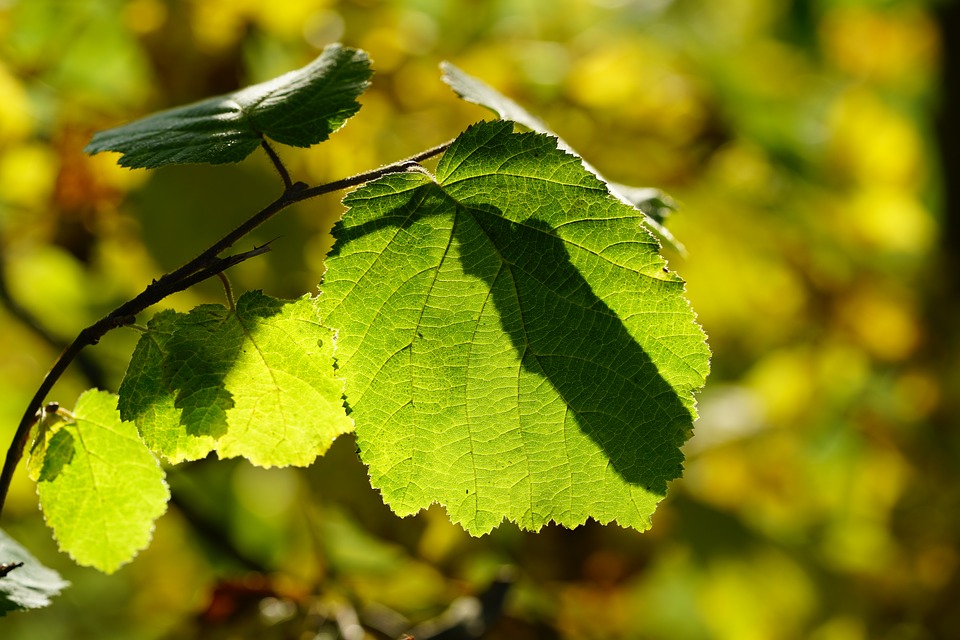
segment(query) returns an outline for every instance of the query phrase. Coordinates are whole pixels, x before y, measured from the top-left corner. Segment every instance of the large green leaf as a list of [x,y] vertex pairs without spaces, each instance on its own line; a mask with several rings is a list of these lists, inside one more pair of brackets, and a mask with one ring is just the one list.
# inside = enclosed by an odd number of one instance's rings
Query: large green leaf
[[307,147],[325,140],[360,108],[355,99],[366,89],[371,74],[368,57],[364,52],[331,44],[309,65],[271,80],[231,93],[157,113],[125,125],[97,133],[84,151],[91,153],[113,151],[122,153],[119,165],[137,168],[152,168],[174,163],[228,163],[241,161],[259,146],[264,135],[278,142],[292,146]]
[[115,571],[149,543],[156,519],[165,511],[169,494],[160,465],[141,440],[134,424],[122,421],[117,410],[117,396],[102,391],[90,390],[81,395],[73,412],[73,419],[59,427],[51,437],[44,452],[38,485],[40,501],[47,522],[53,529],[60,546],[80,564],[93,566],[107,573]]
[[57,572],[42,565],[28,551],[0,529],[0,574],[0,612],[0,617],[5,616],[7,612],[39,608],[49,606],[51,598],[57,595],[70,584],[63,580]]
[[505,517],[533,530],[551,521],[572,527],[592,518],[645,530],[668,482],[682,473],[681,450],[695,416],[693,395],[707,375],[709,351],[685,297],[683,280],[666,269],[657,241],[643,228],[643,213],[613,197],[576,157],[557,149],[555,139],[536,133],[515,134],[510,122],[476,124],[461,135],[442,158],[435,179],[420,172],[390,175],[358,190],[344,200],[350,208],[334,230],[335,240],[318,305],[325,323],[338,329],[337,361],[344,375],[362,457],[368,465],[372,483],[399,514],[411,514],[435,502],[445,505],[452,519],[474,534],[488,532]]
[[[516,122],[531,130],[557,138],[557,147],[572,154],[577,154],[564,139],[548,128],[544,122],[531,114],[515,102],[497,91],[482,81],[468,74],[449,62],[443,61],[441,67],[443,80],[464,100],[487,108],[503,119]],[[624,202],[636,207],[646,215],[645,223],[661,241],[677,250],[682,255],[686,250],[662,224],[666,213],[675,209],[672,198],[658,189],[632,187],[611,182],[601,175],[599,171],[587,162],[581,159],[585,168],[605,183],[612,194]]]
[[200,458],[215,449],[222,458],[242,456],[261,466],[308,465],[328,449],[336,437],[354,428],[343,407],[343,381],[335,376],[333,357],[333,332],[321,325],[309,295],[294,301],[281,301],[257,292],[247,292],[238,299],[234,311],[220,305],[201,305],[187,314],[162,313],[153,319],[137,347],[120,390],[123,418],[135,421],[151,449],[173,461]]

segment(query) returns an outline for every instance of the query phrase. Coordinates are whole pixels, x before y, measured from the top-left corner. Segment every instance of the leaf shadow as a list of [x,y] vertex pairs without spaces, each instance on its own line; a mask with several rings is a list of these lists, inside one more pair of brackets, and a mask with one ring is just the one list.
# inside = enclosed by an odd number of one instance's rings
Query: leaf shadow
[[237,363],[250,338],[244,325],[254,321],[266,319],[282,312],[284,301],[259,294],[255,304],[245,304],[246,300],[242,297],[235,312],[218,305],[202,305],[180,319],[177,330],[169,344],[169,354],[164,364],[165,385],[175,395],[174,406],[181,411],[180,422],[190,436],[210,436],[216,441],[228,432],[227,411],[234,406],[233,394],[226,388],[226,379]]
[[[563,400],[579,428],[601,448],[618,474],[627,482],[665,496],[667,482],[681,475],[683,456],[680,447],[688,437],[692,417],[642,345],[638,343],[616,312],[598,296],[580,271],[572,262],[564,242],[547,222],[531,218],[519,224],[507,220],[501,211],[491,206],[471,207],[469,215],[503,262],[494,273],[482,259],[461,261],[466,273],[487,281],[504,329],[526,370],[547,379]],[[458,224],[458,242],[476,242],[478,238],[467,224]],[[478,256],[480,252],[469,252],[464,257]]]
[[52,435],[44,453],[43,461],[37,482],[49,482],[55,480],[66,466],[72,461],[75,452],[74,437],[65,426]]

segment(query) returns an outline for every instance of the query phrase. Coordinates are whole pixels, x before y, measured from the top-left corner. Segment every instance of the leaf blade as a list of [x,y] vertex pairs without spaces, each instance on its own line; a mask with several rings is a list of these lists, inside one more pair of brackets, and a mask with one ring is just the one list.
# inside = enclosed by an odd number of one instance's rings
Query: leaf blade
[[84,151],[91,154],[107,151],[121,152],[120,165],[132,168],[155,168],[169,164],[188,163],[222,164],[241,161],[256,149],[264,136],[292,146],[307,147],[325,140],[360,109],[356,99],[367,87],[370,75],[369,60],[364,52],[331,44],[311,64],[271,80],[230,93],[159,112],[127,124],[96,133]]
[[111,573],[130,560],[149,543],[156,518],[164,513],[169,496],[162,469],[140,438],[134,424],[121,421],[117,407],[117,396],[92,389],[81,395],[73,412],[75,419],[64,425],[53,435],[45,453],[37,490],[46,520],[53,530],[61,549],[70,554],[78,564],[92,566],[106,573]]
[[176,397],[170,390],[164,371],[164,365],[171,351],[170,342],[185,314],[178,314],[170,310],[165,310],[152,317],[147,326],[148,331],[139,339],[118,392],[119,396],[118,409],[122,419],[135,423],[146,445],[155,453],[174,463],[201,459],[216,447],[215,434],[207,430],[187,430],[180,422],[182,410],[176,404]]
[[149,326],[150,332],[142,338],[121,387],[121,408],[135,420],[151,448],[173,461],[199,458],[214,450],[223,458],[242,456],[260,466],[307,466],[326,451],[337,437],[354,429],[343,407],[343,381],[334,375],[334,333],[320,322],[309,295],[293,301],[282,301],[253,290],[240,296],[233,311],[216,304],[201,305],[187,314],[158,314]]
[[224,382],[236,403],[227,412],[228,430],[217,443],[218,454],[224,458],[242,456],[259,466],[306,466],[328,450],[336,437],[354,429],[343,408],[343,382],[333,375],[333,333],[320,323],[309,295],[283,304],[258,292],[249,292],[237,300],[236,320],[245,338],[244,345]]
[[369,466],[371,481],[395,511],[406,516],[437,501],[471,533],[486,533],[506,517],[531,530],[553,521],[573,527],[590,518],[644,529],[669,480],[679,476],[682,458],[679,448],[689,433],[694,415],[693,392],[701,387],[709,365],[704,338],[683,295],[683,281],[665,271],[658,244],[642,227],[642,213],[609,196],[604,185],[545,135],[512,133],[510,122],[476,124],[459,137],[438,164],[436,182],[423,175],[393,175],[358,190],[344,200],[350,208],[334,231],[336,242],[318,303],[325,322],[339,329],[338,362],[345,375],[362,458]]

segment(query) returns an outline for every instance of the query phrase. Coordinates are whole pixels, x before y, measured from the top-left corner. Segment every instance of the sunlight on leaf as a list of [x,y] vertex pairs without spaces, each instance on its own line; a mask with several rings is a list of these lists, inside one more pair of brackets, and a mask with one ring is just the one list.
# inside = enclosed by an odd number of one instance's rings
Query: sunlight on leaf
[[257,292],[248,292],[237,300],[235,311],[216,304],[201,305],[187,314],[161,313],[154,319],[141,339],[120,390],[122,416],[135,420],[151,449],[173,461],[196,459],[215,449],[221,458],[241,456],[260,466],[308,465],[327,450],[336,437],[354,428],[343,407],[343,382],[336,377],[333,363],[334,333],[320,323],[309,295],[294,301],[282,301]]
[[[522,107],[480,80],[466,73],[451,63],[444,60],[441,64],[443,80],[464,100],[490,109],[503,119],[514,121],[533,131],[554,137],[559,148],[572,154],[578,155],[565,140],[549,129],[543,121],[529,113]],[[658,189],[631,187],[614,183],[603,177],[597,169],[581,158],[584,167],[604,183],[612,194],[624,202],[637,208],[646,215],[645,223],[662,242],[685,256],[686,250],[662,224],[667,211],[676,209],[671,199]]]
[[688,438],[694,415],[693,392],[702,386],[708,367],[708,348],[685,298],[683,281],[665,268],[656,240],[643,229],[643,214],[609,195],[604,185],[546,135],[511,133],[512,122],[475,124],[459,137],[438,165],[436,181],[421,173],[395,174],[365,186],[344,200],[350,209],[338,225],[319,304],[323,320],[338,329],[338,365],[345,377],[362,457],[369,466],[372,483],[396,512],[409,515],[436,502],[445,505],[451,518],[476,535],[488,532],[506,518],[534,531],[551,521],[572,527],[590,518],[645,530],[668,482],[682,473],[680,445]]
[[90,390],[81,395],[73,412],[74,419],[58,429],[48,443],[39,477],[38,492],[46,521],[53,530],[62,550],[70,554],[78,564],[91,566],[110,574],[130,560],[149,543],[156,518],[164,513],[169,495],[163,472],[156,459],[144,445],[133,423],[122,421],[117,410],[117,396],[99,390]]

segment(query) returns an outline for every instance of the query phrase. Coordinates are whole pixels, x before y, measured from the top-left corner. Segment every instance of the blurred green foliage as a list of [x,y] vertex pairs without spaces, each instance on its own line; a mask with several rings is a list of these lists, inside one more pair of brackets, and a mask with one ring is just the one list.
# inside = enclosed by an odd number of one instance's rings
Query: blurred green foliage
[[[8,442],[25,404],[60,348],[28,324],[31,314],[61,341],[200,250],[279,192],[279,182],[263,157],[228,167],[175,167],[148,173],[115,167],[115,157],[80,153],[93,131],[270,77],[306,63],[327,43],[338,40],[370,52],[377,73],[358,116],[329,142],[308,151],[282,150],[293,175],[317,183],[363,171],[444,141],[487,113],[460,101],[440,82],[436,64],[447,58],[536,112],[604,174],[621,183],[665,188],[681,205],[668,224],[690,256],[670,256],[712,341],[713,365],[685,468],[645,535],[611,526],[523,533],[508,525],[479,540],[468,537],[437,508],[401,521],[371,491],[348,436],[306,472],[256,469],[242,462],[203,462],[171,471],[177,502],[159,522],[151,548],[113,577],[77,567],[57,552],[36,506],[35,488],[21,469],[4,513],[4,529],[74,584],[49,609],[0,620],[2,638],[335,637],[355,616],[395,631],[440,614],[459,598],[481,595],[506,565],[513,566],[513,585],[490,638],[853,639],[960,638],[958,407],[958,313],[943,228],[943,193],[934,123],[942,39],[931,5],[920,0],[489,0],[295,0],[269,3],[255,0],[6,0],[0,3],[0,241],[6,302],[0,312],[0,442]],[[233,286],[294,298],[317,284],[339,204],[335,197],[300,205],[258,231],[249,246],[275,238],[274,252],[232,270]],[[88,353],[96,366],[67,375],[51,397],[69,404],[89,385],[116,389],[137,335],[116,331]],[[223,296],[212,283],[168,300],[179,311]]]

